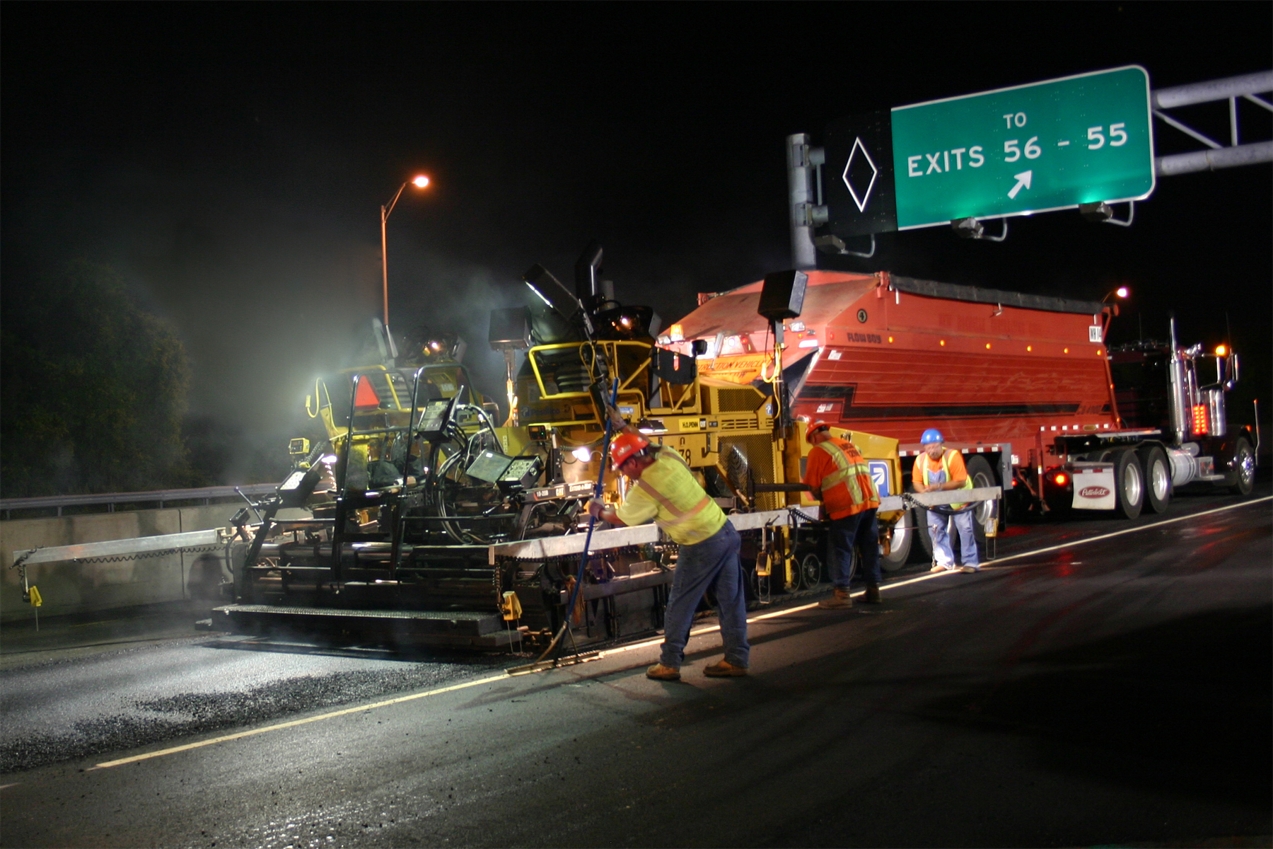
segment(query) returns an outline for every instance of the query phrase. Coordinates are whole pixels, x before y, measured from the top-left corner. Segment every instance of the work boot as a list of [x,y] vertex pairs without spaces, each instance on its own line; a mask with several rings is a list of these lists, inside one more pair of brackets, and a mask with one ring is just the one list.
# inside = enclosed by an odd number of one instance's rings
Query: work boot
[[979,566],[965,565],[961,567],[960,571],[965,574],[976,574],[979,570]]
[[952,571],[954,567],[934,563],[929,572],[938,573]]
[[880,589],[878,584],[867,584],[863,601],[868,604],[881,604]]
[[648,668],[646,672],[646,676],[651,679],[665,681],[673,681],[680,680],[681,676],[679,669],[663,665],[662,663],[656,663]]
[[832,597],[818,601],[818,607],[824,609],[843,609],[852,607],[852,600],[848,588],[834,587]]
[[704,674],[709,677],[739,677],[748,675],[748,668],[730,663],[729,661],[723,659],[717,663],[704,668]]

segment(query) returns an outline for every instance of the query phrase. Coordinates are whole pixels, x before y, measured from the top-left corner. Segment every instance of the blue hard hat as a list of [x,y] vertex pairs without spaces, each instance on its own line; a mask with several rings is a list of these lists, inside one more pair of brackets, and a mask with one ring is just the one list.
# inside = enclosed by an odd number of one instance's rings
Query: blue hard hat
[[941,432],[934,428],[929,428],[922,433],[921,440],[921,444],[926,445],[938,443],[944,443],[944,438]]

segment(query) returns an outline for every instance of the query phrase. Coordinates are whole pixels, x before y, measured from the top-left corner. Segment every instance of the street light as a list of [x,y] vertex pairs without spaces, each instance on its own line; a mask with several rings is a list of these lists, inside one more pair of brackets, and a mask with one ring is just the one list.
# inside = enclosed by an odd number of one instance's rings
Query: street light
[[386,331],[389,325],[388,294],[386,226],[389,216],[392,212],[402,193],[409,184],[421,189],[426,188],[431,180],[425,175],[421,174],[402,184],[388,204],[381,207],[382,263],[383,287],[383,317]]
[[1125,299],[1129,297],[1130,293],[1130,289],[1126,286],[1120,286],[1106,294],[1102,299],[1102,303],[1108,301],[1115,296],[1119,299]]

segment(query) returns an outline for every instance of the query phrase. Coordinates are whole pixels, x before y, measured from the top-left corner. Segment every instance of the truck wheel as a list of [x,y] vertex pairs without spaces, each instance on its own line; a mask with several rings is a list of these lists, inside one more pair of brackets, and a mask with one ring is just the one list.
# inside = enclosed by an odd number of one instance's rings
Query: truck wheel
[[822,562],[816,553],[809,552],[800,561],[798,569],[800,583],[806,589],[816,588],[822,581],[822,573],[823,567]]
[[1232,492],[1242,496],[1250,495],[1253,489],[1256,458],[1250,442],[1244,437],[1238,437],[1235,444],[1232,468],[1236,475],[1235,483],[1230,487]]
[[890,549],[888,555],[880,554],[880,568],[887,573],[897,571],[904,567],[909,560],[917,530],[912,524],[912,514],[907,510],[897,521],[893,527]]
[[[1001,501],[983,501],[974,511],[974,530],[979,551],[979,560],[983,563],[986,559],[985,544],[987,528],[994,528],[996,534],[1001,527]],[[966,466],[967,473],[975,488],[998,486],[998,483],[990,464],[983,456],[973,456],[968,459]]]
[[1151,445],[1141,449],[1140,456],[1146,485],[1145,504],[1151,512],[1158,514],[1164,513],[1169,505],[1171,490],[1171,473],[1165,452],[1160,447]]
[[907,518],[913,523],[913,533],[916,539],[920,544],[919,550],[922,551],[925,561],[929,563],[933,562],[933,543],[927,527],[927,510],[923,507],[914,507]]
[[1144,474],[1135,450],[1127,449],[1117,453],[1115,460],[1115,483],[1118,514],[1132,520],[1140,515],[1145,498]]

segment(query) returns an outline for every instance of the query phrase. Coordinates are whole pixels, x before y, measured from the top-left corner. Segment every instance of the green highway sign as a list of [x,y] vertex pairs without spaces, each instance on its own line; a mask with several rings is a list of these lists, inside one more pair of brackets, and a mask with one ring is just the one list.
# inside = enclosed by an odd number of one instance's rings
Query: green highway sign
[[891,109],[890,113],[897,230],[946,224],[962,218],[993,218],[1073,207],[1086,203],[1138,200],[1149,196],[1155,184],[1148,73],[1140,66],[1129,66]]

